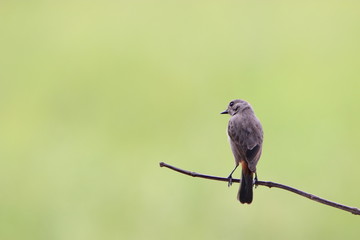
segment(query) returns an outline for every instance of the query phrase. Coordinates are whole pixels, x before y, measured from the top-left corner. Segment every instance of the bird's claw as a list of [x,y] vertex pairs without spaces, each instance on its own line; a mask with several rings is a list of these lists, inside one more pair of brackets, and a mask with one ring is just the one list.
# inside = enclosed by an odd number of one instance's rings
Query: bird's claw
[[257,176],[255,173],[254,184],[256,189],[258,185],[257,186],[258,180]]
[[231,175],[228,177],[228,187],[232,186],[232,183],[233,179]]

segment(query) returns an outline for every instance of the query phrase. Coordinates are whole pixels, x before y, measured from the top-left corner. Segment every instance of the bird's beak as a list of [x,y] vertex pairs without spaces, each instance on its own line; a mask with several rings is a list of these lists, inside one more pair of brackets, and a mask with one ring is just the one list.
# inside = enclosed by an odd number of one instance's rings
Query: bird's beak
[[221,114],[228,114],[228,111],[226,110],[220,113]]

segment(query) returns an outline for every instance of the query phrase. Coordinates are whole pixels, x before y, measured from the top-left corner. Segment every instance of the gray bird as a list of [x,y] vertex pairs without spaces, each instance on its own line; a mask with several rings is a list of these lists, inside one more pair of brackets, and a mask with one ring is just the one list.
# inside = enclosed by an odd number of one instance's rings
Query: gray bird
[[235,160],[235,167],[229,176],[229,187],[232,183],[232,174],[241,162],[242,168],[242,175],[240,187],[237,198],[242,203],[251,203],[253,199],[253,178],[255,173],[255,181],[257,181],[256,166],[260,158],[262,152],[263,132],[261,124],[255,115],[253,110],[250,104],[243,100],[237,99],[230,102],[226,111],[225,111],[220,114],[229,114],[231,117],[228,124],[228,134],[231,147]]

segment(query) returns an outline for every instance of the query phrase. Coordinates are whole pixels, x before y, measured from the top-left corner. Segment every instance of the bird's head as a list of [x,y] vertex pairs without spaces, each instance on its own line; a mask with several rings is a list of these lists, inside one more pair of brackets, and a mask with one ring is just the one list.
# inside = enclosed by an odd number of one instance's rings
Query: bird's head
[[238,113],[240,113],[246,109],[252,109],[250,104],[247,102],[243,100],[239,99],[234,99],[236,100],[233,100],[229,103],[228,108],[224,111],[220,113],[223,114],[228,114],[232,116],[233,116]]

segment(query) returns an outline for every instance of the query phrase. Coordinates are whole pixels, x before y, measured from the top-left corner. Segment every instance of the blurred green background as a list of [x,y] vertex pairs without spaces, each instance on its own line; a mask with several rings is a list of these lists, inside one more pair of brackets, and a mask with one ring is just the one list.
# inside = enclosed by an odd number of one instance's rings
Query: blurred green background
[[87,239],[354,239],[359,233],[359,217],[300,197],[282,190],[257,187],[252,205],[240,205],[236,199],[238,185],[228,188],[226,183],[191,178],[159,167],[160,160],[188,170],[226,177],[235,165],[226,134],[228,117],[219,114],[233,98],[241,98],[250,101],[263,125],[265,134],[263,155],[258,166],[259,178],[289,185],[346,205],[360,207],[359,177],[360,141],[360,80],[360,3],[356,1],[221,1],[84,1],[1,1],[0,9],[0,239]]

